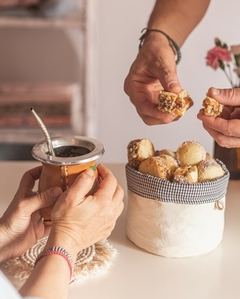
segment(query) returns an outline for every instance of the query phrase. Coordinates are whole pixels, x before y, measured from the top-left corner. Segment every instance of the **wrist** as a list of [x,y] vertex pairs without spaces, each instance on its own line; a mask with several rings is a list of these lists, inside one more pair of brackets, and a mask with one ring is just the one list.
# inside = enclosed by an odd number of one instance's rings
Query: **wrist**
[[163,49],[168,51],[169,49],[173,52],[176,57],[176,64],[178,64],[181,60],[182,55],[181,52],[180,48],[176,42],[165,32],[159,29],[153,29],[145,28],[142,30],[142,34],[143,33],[140,38],[139,50],[139,52],[144,44],[145,44],[145,48],[149,46],[151,53],[157,53],[161,50]]
[[48,248],[54,246],[58,246],[63,248],[67,251],[69,252],[69,253],[72,257],[73,261],[75,261],[78,253],[80,249],[79,248],[73,237],[69,234],[67,230],[52,227],[51,232],[48,238],[45,248]]
[[56,246],[52,246],[44,249],[38,256],[35,262],[35,266],[42,258],[48,257],[54,255],[58,255],[65,259],[66,263],[67,262],[70,272],[70,284],[74,279],[74,262],[71,255],[70,256],[69,252],[62,247]]

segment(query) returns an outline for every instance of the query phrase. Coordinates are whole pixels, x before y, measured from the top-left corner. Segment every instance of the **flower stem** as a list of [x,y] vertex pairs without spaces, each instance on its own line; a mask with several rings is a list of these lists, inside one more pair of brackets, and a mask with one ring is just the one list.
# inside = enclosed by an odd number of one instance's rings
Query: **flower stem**
[[226,68],[223,69],[226,76],[228,80],[231,85],[231,87],[235,87],[234,86],[232,78],[231,71],[229,64],[226,64],[226,65],[228,69],[229,74],[227,73]]

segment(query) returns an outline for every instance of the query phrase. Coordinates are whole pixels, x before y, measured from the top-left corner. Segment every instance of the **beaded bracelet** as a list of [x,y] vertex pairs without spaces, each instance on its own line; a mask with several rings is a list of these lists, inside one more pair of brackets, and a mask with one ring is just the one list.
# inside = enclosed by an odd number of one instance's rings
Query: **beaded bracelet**
[[62,248],[57,246],[53,246],[53,247],[48,248],[44,250],[40,253],[36,259],[36,260],[34,265],[35,267],[39,260],[40,260],[44,257],[52,254],[56,254],[61,256],[67,261],[70,271],[70,282],[71,284],[74,280],[73,274],[74,272],[74,264],[71,256],[66,250]]
[[178,65],[181,60],[182,56],[180,48],[178,45],[171,37],[161,30],[156,29],[152,29],[144,28],[141,32],[141,33],[144,32],[140,38],[138,39],[140,40],[139,47],[139,52],[142,47],[143,43],[143,42],[147,35],[151,32],[158,32],[164,35],[170,42],[176,51],[177,56],[176,65],[177,63]]

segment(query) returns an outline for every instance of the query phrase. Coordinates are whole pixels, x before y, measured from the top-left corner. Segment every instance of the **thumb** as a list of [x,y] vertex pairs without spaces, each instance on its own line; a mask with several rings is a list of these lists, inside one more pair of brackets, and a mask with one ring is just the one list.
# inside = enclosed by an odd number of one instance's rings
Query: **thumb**
[[240,104],[240,88],[236,88],[222,89],[212,87],[208,89],[207,95],[213,98],[220,103],[225,105],[234,106],[239,106]]
[[158,75],[158,79],[160,80],[161,85],[162,85],[164,90],[171,92],[178,93],[182,90],[182,88],[177,75],[176,72],[176,65],[175,65],[171,68],[168,67],[170,66],[163,67],[165,66],[160,67],[164,69],[164,72],[161,71]]
[[[78,203],[82,202],[88,194],[91,189],[92,188],[95,181],[95,175],[93,170],[89,169],[85,171],[84,171],[77,177],[75,181],[72,185],[65,193],[67,197],[68,198],[73,201],[75,201]],[[77,193],[77,197],[76,195]]]
[[27,201],[28,199],[28,207],[31,211],[32,212],[36,211],[40,209],[54,204],[62,193],[63,193],[62,189],[59,187],[54,187],[52,188],[51,188],[36,194],[33,196],[26,198]]

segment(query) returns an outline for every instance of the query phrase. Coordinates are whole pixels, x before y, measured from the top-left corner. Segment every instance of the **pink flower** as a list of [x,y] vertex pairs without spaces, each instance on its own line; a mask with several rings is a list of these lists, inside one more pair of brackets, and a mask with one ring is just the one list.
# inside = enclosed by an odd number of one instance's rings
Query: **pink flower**
[[224,61],[228,62],[232,60],[230,52],[228,49],[220,47],[221,46],[217,46],[207,52],[206,62],[208,66],[211,66],[215,71],[219,66],[219,61]]

